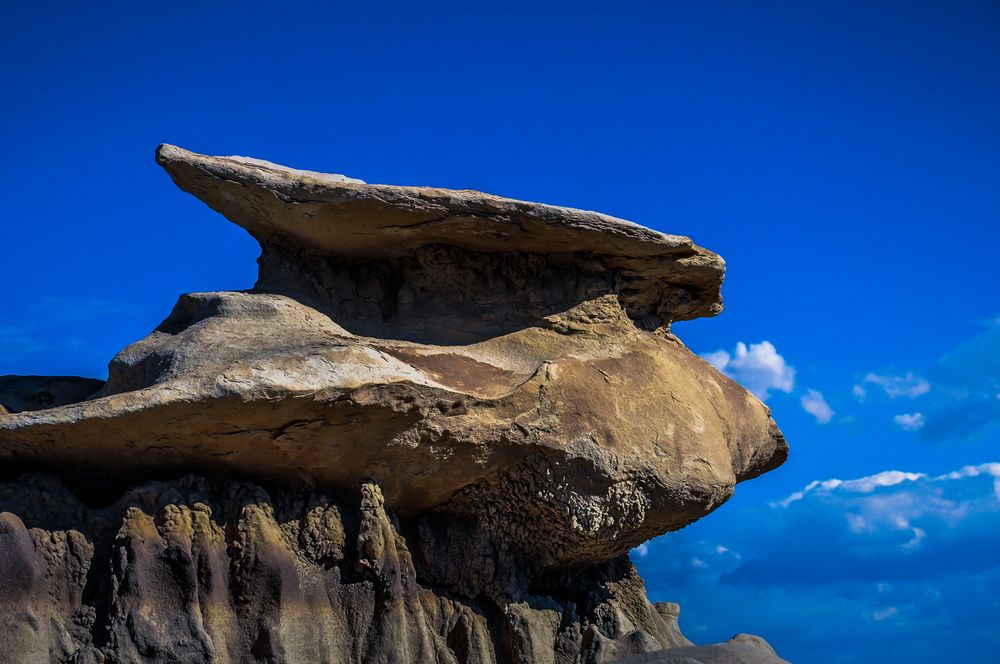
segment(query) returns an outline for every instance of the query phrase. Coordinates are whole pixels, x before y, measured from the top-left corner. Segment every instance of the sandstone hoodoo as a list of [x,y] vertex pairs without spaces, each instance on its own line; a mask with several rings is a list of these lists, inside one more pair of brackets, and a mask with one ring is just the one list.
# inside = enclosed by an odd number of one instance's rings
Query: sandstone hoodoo
[[651,605],[626,553],[637,544],[705,516],[733,494],[734,485],[781,465],[788,449],[766,406],[693,354],[670,331],[671,322],[718,314],[724,262],[684,237],[666,235],[601,214],[507,199],[471,191],[366,184],[351,178],[292,169],[245,157],[210,157],[163,145],[156,156],[176,184],[248,231],[261,244],[258,281],[250,291],[184,294],[158,328],[111,359],[107,379],[0,377],[0,452],[8,479],[0,487],[0,564],[9,583],[0,592],[0,644],[20,661],[307,662],[599,662],[691,644],[678,631],[676,605]]

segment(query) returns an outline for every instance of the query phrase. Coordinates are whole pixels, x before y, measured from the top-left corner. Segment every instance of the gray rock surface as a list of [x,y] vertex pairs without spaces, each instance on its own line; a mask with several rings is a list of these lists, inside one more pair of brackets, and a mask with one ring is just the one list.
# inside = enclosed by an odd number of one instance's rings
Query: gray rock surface
[[9,574],[0,617],[9,628],[0,643],[24,661],[357,662],[607,662],[623,656],[690,644],[678,631],[676,605],[650,605],[626,554],[634,545],[703,517],[729,498],[736,484],[779,466],[788,448],[764,404],[686,349],[669,328],[673,321],[718,313],[724,265],[718,256],[682,237],[665,235],[613,217],[465,191],[374,185],[239,157],[209,157],[162,145],[156,157],[176,183],[248,230],[262,244],[258,282],[251,291],[185,294],[157,329],[112,358],[108,380],[6,376],[0,380],[0,456],[10,482],[0,487],[0,566]]
[[170,482],[154,481],[132,488],[110,505],[94,508],[83,503],[54,476],[28,473],[0,487],[0,661],[25,663],[67,661],[98,662],[434,662],[443,664],[511,662],[607,662],[619,655],[689,643],[678,631],[676,606],[647,604],[642,582],[626,558],[616,558],[566,578],[539,578],[538,586],[512,597],[471,597],[421,583],[425,561],[411,549],[397,522],[385,511],[381,492],[375,483],[364,482],[339,501],[323,493],[299,490],[267,491],[252,483],[187,476]]
[[779,657],[771,646],[761,637],[748,634],[738,634],[727,642],[705,646],[683,646],[663,650],[628,656],[616,660],[615,664],[790,664],[785,660]]

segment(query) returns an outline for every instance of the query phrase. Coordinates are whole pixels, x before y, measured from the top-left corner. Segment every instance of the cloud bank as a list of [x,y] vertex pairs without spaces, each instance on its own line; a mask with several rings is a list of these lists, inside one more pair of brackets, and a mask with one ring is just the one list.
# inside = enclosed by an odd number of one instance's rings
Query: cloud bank
[[[817,480],[766,507],[746,508],[727,519],[713,518],[647,543],[645,557],[636,559],[654,600],[681,601],[681,626],[697,641],[723,640],[734,630],[754,631],[765,636],[790,661],[829,662],[868,662],[877,652],[891,652],[902,661],[990,661],[1000,647],[1000,630],[995,629],[1000,612],[1000,463],[986,463],[939,475],[891,470],[860,478]],[[968,635],[958,644],[950,635]]]
[[854,386],[854,395],[862,399],[867,396],[869,386],[875,386],[891,399],[903,397],[912,399],[923,395],[930,391],[931,385],[927,380],[911,372],[901,375],[887,374],[883,375],[871,372],[863,378],[861,383]]

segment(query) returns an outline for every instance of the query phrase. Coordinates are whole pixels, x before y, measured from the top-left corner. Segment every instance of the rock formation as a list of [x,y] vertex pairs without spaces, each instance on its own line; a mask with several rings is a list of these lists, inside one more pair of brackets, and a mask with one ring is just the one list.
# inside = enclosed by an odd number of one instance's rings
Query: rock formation
[[618,660],[617,664],[789,664],[784,660],[779,658],[772,647],[760,637],[747,634],[738,634],[727,642],[700,647],[694,646],[679,647],[625,657]]
[[0,452],[7,478],[0,488],[0,649],[20,662],[266,662],[605,663],[626,656],[691,645],[678,630],[676,604],[650,605],[626,552],[647,539],[693,522],[726,501],[736,484],[781,465],[788,448],[764,404],[687,350],[670,331],[671,323],[721,311],[722,258],[690,241],[600,214],[506,199],[470,191],[374,185],[341,176],[295,170],[244,157],[209,157],[162,145],[156,156],[176,184],[247,230],[261,245],[258,282],[251,291],[185,294],[155,331],[112,358],[107,382],[65,377],[0,377]]

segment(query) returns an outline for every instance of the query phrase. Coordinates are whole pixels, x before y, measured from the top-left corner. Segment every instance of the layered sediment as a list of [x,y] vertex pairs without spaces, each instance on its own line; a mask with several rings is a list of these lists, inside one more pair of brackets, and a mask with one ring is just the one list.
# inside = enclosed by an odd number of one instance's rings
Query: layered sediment
[[158,328],[111,359],[107,382],[61,377],[0,377],[0,452],[8,480],[0,489],[0,564],[12,581],[3,592],[0,619],[9,628],[1,643],[23,661],[346,662],[608,662],[626,656],[690,645],[677,628],[677,605],[651,605],[626,553],[639,543],[705,516],[732,495],[735,484],[781,465],[788,447],[764,404],[686,349],[669,325],[721,311],[722,259],[683,237],[666,235],[605,215],[463,191],[379,185],[237,157],[209,157],[162,145],[156,158],[178,185],[247,230],[261,245],[258,282],[250,291],[185,294]]

